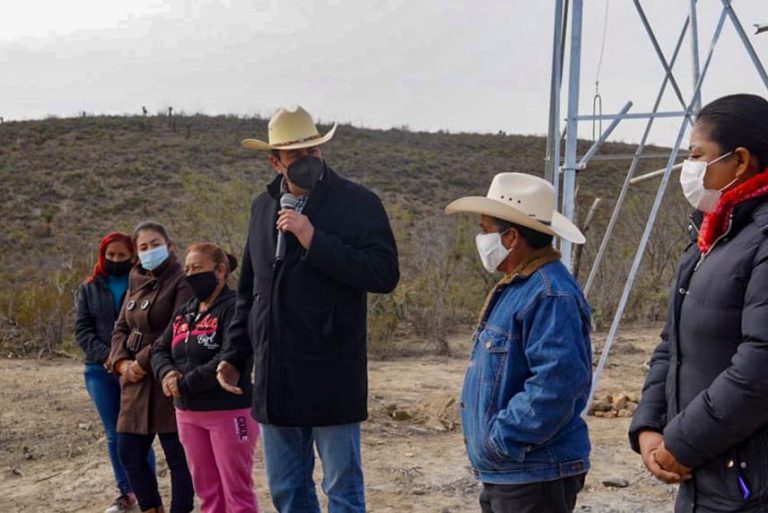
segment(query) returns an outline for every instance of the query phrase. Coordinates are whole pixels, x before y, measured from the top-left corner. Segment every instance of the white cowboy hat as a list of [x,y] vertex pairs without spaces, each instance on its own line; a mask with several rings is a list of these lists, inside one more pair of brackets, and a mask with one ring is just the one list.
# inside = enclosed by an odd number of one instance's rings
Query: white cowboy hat
[[467,212],[487,215],[527,227],[539,232],[563,238],[573,243],[580,244],[585,243],[585,237],[573,223],[555,209],[555,195],[553,186],[544,179],[528,174],[510,172],[497,174],[493,179],[486,197],[473,196],[460,198],[450,203],[445,209],[447,213]]
[[256,139],[246,139],[241,142],[242,147],[264,151],[273,150],[289,150],[316,146],[330,140],[333,136],[337,127],[335,123],[331,129],[324,135],[320,135],[310,114],[299,105],[291,109],[282,107],[277,110],[270,120],[268,127],[269,142]]

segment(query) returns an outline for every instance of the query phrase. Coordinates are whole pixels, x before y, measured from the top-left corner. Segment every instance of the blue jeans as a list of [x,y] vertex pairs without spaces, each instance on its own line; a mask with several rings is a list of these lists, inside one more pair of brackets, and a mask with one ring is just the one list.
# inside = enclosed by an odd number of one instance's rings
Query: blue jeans
[[[120,388],[118,378],[105,370],[101,364],[85,364],[84,377],[86,389],[100,417],[107,442],[107,446],[115,480],[121,494],[131,493],[132,489],[124,468],[119,459],[116,428],[120,407]],[[155,456],[154,451],[150,450],[147,461],[154,470],[155,467]]]
[[364,489],[360,443],[360,423],[321,427],[279,427],[262,424],[262,438],[267,479],[274,505],[279,513],[321,513],[312,476],[314,465],[314,448],[316,446],[323,468],[322,488],[328,498],[328,513],[365,513]]

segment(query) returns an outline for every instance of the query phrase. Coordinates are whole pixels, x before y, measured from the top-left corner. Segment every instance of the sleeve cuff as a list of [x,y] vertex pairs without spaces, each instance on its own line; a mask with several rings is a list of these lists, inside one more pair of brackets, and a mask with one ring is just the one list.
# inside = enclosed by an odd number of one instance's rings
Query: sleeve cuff
[[109,358],[110,352],[110,348],[106,346],[102,345],[98,348],[96,356],[98,361],[98,363],[104,363]]
[[309,249],[302,252],[302,259],[312,264],[320,265],[325,260],[325,256],[328,252],[326,247],[328,239],[327,235],[320,230],[316,229],[315,230]]
[[178,385],[179,391],[182,396],[186,396],[190,395],[190,392],[188,380],[186,375],[183,375],[178,381]]
[[171,371],[175,369],[173,367],[169,365],[164,365],[166,366],[161,367],[156,374],[158,381],[162,381],[165,376]]
[[670,424],[664,431],[664,446],[675,458],[678,462],[686,467],[693,469],[700,467],[704,462],[695,451],[692,446],[688,444],[682,436],[680,436],[679,430],[675,429]]
[[136,354],[135,359],[139,366],[146,372],[151,372],[152,370],[150,362],[151,354],[151,346],[147,346]]

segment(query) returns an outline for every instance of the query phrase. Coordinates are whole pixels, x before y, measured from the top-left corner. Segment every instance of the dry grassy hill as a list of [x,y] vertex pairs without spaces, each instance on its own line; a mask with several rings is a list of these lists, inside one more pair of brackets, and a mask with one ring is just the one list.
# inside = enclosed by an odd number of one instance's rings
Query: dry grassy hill
[[[112,229],[130,230],[140,219],[151,218],[168,224],[182,246],[200,240],[215,240],[237,252],[241,250],[250,200],[261,192],[272,174],[262,154],[239,148],[239,141],[248,136],[266,137],[266,120],[225,116],[177,116],[172,128],[164,117],[100,117],[0,123],[0,215],[3,229],[0,233],[0,278],[5,285],[0,294],[0,350],[7,355],[53,352],[71,339],[70,321],[73,291],[91,264],[100,235]],[[545,141],[542,137],[485,134],[416,133],[405,130],[372,130],[343,125],[334,140],[324,148],[326,159],[340,173],[380,193],[389,211],[401,251],[403,279],[396,295],[372,298],[371,338],[375,349],[386,354],[393,339],[412,334],[426,337],[437,351],[446,351],[446,333],[459,324],[470,324],[491,280],[481,269],[474,253],[474,219],[448,218],[441,213],[445,204],[459,195],[484,194],[492,175],[506,170],[542,174]],[[669,194],[660,223],[655,233],[629,314],[637,320],[655,320],[661,314],[671,270],[683,239],[686,209],[681,194]],[[639,238],[656,183],[634,190],[603,268],[602,277],[591,298],[598,323],[610,316]],[[585,279],[628,165],[624,162],[596,162],[579,176],[581,216],[597,195],[605,200],[591,229],[581,265],[581,279]],[[634,146],[608,144],[605,153],[632,153]],[[662,167],[664,160],[645,161],[639,172]]]

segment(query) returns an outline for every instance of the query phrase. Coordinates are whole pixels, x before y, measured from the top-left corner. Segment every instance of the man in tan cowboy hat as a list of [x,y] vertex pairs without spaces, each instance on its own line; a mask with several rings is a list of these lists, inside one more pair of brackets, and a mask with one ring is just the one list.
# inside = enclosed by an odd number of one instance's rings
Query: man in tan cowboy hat
[[479,503],[484,513],[571,513],[589,467],[590,444],[586,424],[580,414],[585,408],[591,382],[590,310],[577,283],[560,260],[560,255],[552,246],[554,235],[578,243],[584,243],[584,237],[574,225],[555,210],[555,195],[552,186],[541,178],[519,173],[502,173],[495,176],[486,197],[465,197],[449,203],[447,213],[466,212],[480,214],[480,232],[476,238],[478,252],[485,268],[490,272],[500,271],[505,275],[489,295],[473,338],[474,344],[462,391],[460,410],[467,452],[477,478],[484,484]]
[[366,292],[388,293],[394,289],[399,279],[397,250],[387,216],[379,198],[373,192],[338,175],[323,161],[320,145],[331,139],[336,128],[321,136],[309,114],[302,107],[278,110],[269,123],[269,142],[246,138],[243,147],[271,152],[267,157],[277,176],[253,203],[234,319],[227,332],[217,375],[221,387],[234,393],[243,393],[237,386],[240,373],[254,371],[252,416],[261,423],[267,476],[273,502],[279,513],[315,513],[320,511],[312,476],[315,447],[323,464],[323,489],[328,497],[329,513],[364,513],[365,507],[360,447],[360,422],[367,418],[366,317]]

